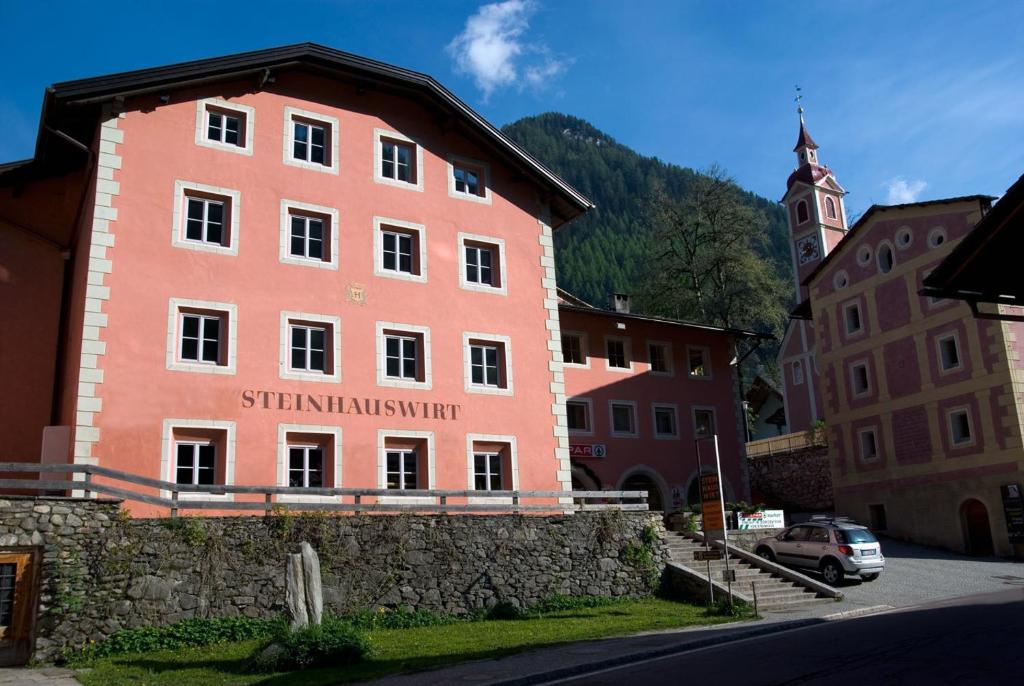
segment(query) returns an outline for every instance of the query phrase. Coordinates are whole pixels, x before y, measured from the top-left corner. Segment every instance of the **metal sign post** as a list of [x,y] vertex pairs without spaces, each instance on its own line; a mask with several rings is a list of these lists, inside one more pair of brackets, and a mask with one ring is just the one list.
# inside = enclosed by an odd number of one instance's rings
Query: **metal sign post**
[[[718,505],[721,510],[723,522],[723,539],[725,546],[725,575],[727,582],[730,615],[733,611],[733,603],[732,582],[736,576],[730,571],[730,562],[728,546],[728,527],[724,520],[724,498],[720,477],[718,480]],[[721,471],[717,433],[713,436],[715,451],[716,473],[720,475]]]
[[698,489],[702,514],[701,526],[704,534],[705,554],[704,558],[707,566],[709,608],[714,606],[714,595],[711,571],[711,566],[710,543],[706,526],[707,518],[703,515],[704,505],[703,470],[700,449],[700,439],[695,439],[695,445],[698,467],[698,481],[701,487]]

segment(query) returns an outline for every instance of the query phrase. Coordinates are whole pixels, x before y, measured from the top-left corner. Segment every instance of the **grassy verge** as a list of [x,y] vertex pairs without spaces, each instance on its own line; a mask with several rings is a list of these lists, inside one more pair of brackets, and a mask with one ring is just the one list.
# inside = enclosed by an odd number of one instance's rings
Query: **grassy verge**
[[369,633],[373,656],[358,665],[342,668],[309,670],[288,674],[253,674],[249,670],[253,654],[261,644],[259,640],[223,643],[207,647],[109,657],[97,660],[77,677],[86,686],[179,686],[218,686],[260,684],[267,686],[294,684],[314,686],[377,678],[391,673],[422,670],[468,660],[495,658],[539,646],[642,632],[730,621],[728,617],[706,616],[704,608],[660,599],[616,603],[608,606],[550,612],[531,619],[460,622],[445,625],[402,629],[377,629]]

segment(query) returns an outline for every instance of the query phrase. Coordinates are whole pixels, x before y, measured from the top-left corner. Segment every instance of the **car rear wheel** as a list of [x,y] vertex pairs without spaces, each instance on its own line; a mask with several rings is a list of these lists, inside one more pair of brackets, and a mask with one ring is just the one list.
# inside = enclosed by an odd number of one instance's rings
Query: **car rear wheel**
[[843,570],[837,561],[829,559],[823,562],[821,566],[821,573],[826,583],[833,586],[838,584],[842,579],[844,575]]
[[873,581],[879,578],[880,574],[878,573],[871,573],[873,574],[868,574],[861,577],[864,581],[869,581],[867,582]]
[[775,561],[775,556],[771,549],[766,546],[763,546],[757,549],[756,554],[766,560],[773,562]]

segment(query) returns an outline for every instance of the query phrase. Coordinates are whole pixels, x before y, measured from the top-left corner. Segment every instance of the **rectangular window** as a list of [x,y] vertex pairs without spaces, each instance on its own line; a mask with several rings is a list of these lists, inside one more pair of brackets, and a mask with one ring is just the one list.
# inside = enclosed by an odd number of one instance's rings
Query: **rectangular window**
[[580,401],[566,401],[567,421],[567,426],[570,431],[585,432],[591,432],[590,409],[589,403]]
[[870,392],[870,384],[867,363],[856,363],[851,366],[851,386],[855,397],[866,395]]
[[474,489],[492,491],[503,490],[502,475],[502,458],[500,453],[489,452],[485,453],[475,452],[473,456],[474,464]]
[[582,337],[576,334],[561,333],[563,362],[567,364],[576,364],[581,365],[585,364],[582,342]]
[[972,443],[973,439],[972,430],[969,412],[966,408],[951,411],[948,416],[949,418],[950,434],[954,445],[966,445]]
[[670,374],[672,370],[671,363],[671,355],[669,345],[661,343],[648,343],[648,351],[650,367],[652,372],[662,374]]
[[947,336],[937,339],[937,344],[939,352],[940,368],[944,371],[951,371],[957,369],[961,366],[960,356],[956,334],[952,334]]
[[225,202],[218,200],[193,196],[186,196],[186,211],[185,240],[221,246],[225,246]]
[[862,323],[859,303],[850,303],[844,306],[844,314],[846,333],[849,335],[857,333],[862,330]]
[[858,432],[860,446],[861,458],[865,460],[874,459],[878,457],[877,441],[874,429],[867,429]]
[[230,113],[214,109],[207,108],[207,140],[228,145],[242,146],[244,144],[243,117],[240,113]]
[[705,408],[695,408],[693,411],[695,437],[700,438],[710,437],[716,434],[717,430],[714,410]]
[[222,317],[214,315],[188,314],[181,315],[179,358],[184,361],[197,362],[207,364],[221,364],[221,347],[223,326]]
[[328,373],[327,354],[327,343],[330,338],[328,330],[323,328],[299,325],[291,325],[290,330],[289,362],[291,370]]
[[382,266],[383,270],[410,274],[414,274],[414,237],[409,234],[384,230],[382,234]]
[[471,383],[475,385],[482,385],[496,388],[501,386],[500,362],[502,356],[500,346],[480,343],[470,343],[470,352]]
[[418,338],[410,336],[386,335],[384,339],[385,350],[386,378],[409,380],[415,381],[419,379],[419,372],[418,353],[419,343]]
[[321,218],[296,214],[289,214],[290,229],[289,254],[293,257],[306,258],[316,260],[325,260],[325,221]]
[[415,490],[418,486],[418,465],[417,452],[413,450],[386,450],[386,488],[394,490]]
[[676,408],[668,406],[660,406],[654,405],[653,411],[655,434],[658,437],[669,437],[674,438],[678,436]]
[[695,347],[691,346],[687,348],[688,368],[688,375],[692,378],[697,378],[706,379],[711,378],[710,355],[710,349],[703,347]]
[[802,364],[800,361],[797,361],[792,364],[792,375],[793,385],[801,385],[804,380],[804,374]]
[[456,164],[453,165],[454,185],[455,192],[475,196],[482,196],[483,187],[481,181],[479,172],[470,168]]
[[382,138],[380,142],[381,152],[381,167],[380,172],[382,177],[408,183],[415,184],[415,146],[393,140]]
[[175,449],[176,453],[175,475],[176,483],[182,485],[213,485],[215,481],[216,459],[216,446],[212,443],[186,442],[178,442]]
[[474,245],[464,245],[466,276],[466,282],[490,286],[496,285],[494,281],[494,253],[490,247]]
[[324,451],[321,446],[299,445],[289,445],[288,450],[289,469],[288,474],[288,486],[293,487],[316,488],[324,486]]
[[613,435],[636,435],[636,417],[635,406],[631,404],[611,402],[610,406],[611,410],[611,423]]
[[329,133],[327,126],[307,121],[293,120],[293,140],[292,155],[293,159],[309,163],[330,166],[328,153]]
[[609,367],[620,369],[629,369],[630,367],[627,357],[624,340],[614,339],[606,339],[607,361]]

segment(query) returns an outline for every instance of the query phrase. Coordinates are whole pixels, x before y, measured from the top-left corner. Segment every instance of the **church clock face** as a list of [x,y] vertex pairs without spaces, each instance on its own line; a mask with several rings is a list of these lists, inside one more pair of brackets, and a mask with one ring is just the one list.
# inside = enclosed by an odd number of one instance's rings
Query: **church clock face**
[[817,235],[812,234],[800,239],[797,243],[798,263],[802,265],[811,262],[820,258],[820,249]]

